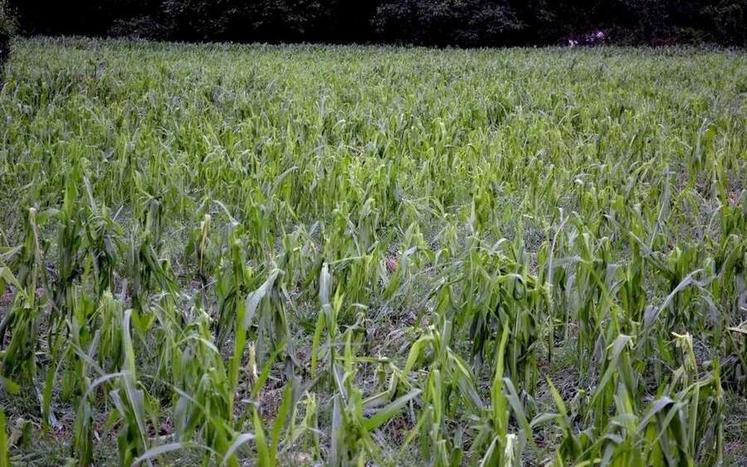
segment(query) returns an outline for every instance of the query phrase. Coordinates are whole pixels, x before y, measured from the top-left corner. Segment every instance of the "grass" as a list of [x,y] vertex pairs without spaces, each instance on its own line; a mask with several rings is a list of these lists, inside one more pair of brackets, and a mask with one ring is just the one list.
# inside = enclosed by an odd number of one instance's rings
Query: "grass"
[[16,41],[0,98],[0,372],[1,376],[0,461],[34,464],[218,464],[445,465],[717,465],[747,462],[745,395],[747,368],[747,57],[743,52],[690,49],[578,49],[440,50],[361,47],[186,45],[97,40],[40,38]]

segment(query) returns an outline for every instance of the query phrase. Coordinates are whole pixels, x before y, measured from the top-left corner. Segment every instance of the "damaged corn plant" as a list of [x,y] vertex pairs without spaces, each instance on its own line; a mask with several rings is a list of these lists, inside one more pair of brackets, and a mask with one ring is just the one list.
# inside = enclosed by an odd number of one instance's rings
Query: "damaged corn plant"
[[41,38],[16,40],[0,102],[0,465],[407,465],[725,465],[747,462],[747,59],[743,52],[694,49],[578,49],[440,50],[358,47],[197,45]]

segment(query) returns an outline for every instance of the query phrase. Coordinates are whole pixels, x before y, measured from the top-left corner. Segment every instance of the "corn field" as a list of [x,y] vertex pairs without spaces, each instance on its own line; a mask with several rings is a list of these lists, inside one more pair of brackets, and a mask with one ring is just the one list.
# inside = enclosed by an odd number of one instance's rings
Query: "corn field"
[[0,465],[430,465],[434,466],[595,465],[737,465],[747,461],[747,54],[699,49],[571,49],[445,50],[365,47],[194,45],[99,40],[16,39],[0,103]]

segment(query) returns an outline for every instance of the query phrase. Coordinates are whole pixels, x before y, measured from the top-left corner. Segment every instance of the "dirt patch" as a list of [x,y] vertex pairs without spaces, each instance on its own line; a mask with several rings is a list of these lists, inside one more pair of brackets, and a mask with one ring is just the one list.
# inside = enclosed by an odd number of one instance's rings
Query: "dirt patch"
[[268,422],[274,421],[278,413],[283,397],[283,388],[266,389],[260,392],[258,403],[259,403],[259,409],[262,419]]
[[0,295],[0,308],[3,308],[8,306],[12,303],[15,296],[15,294],[10,290],[6,290],[5,294]]

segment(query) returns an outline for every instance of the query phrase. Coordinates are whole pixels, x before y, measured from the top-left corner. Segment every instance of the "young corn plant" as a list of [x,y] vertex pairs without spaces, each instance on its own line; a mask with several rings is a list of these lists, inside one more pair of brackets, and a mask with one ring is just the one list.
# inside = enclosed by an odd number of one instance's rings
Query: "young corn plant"
[[[0,399],[8,421],[0,432],[0,462],[100,464],[116,448],[119,464],[283,465],[287,464],[578,465],[740,465],[745,456],[738,444],[739,403],[747,372],[747,243],[747,178],[743,54],[736,51],[673,49],[463,50],[339,47],[154,44],[75,38],[15,38],[0,97]],[[33,444],[23,434],[38,423]]]

